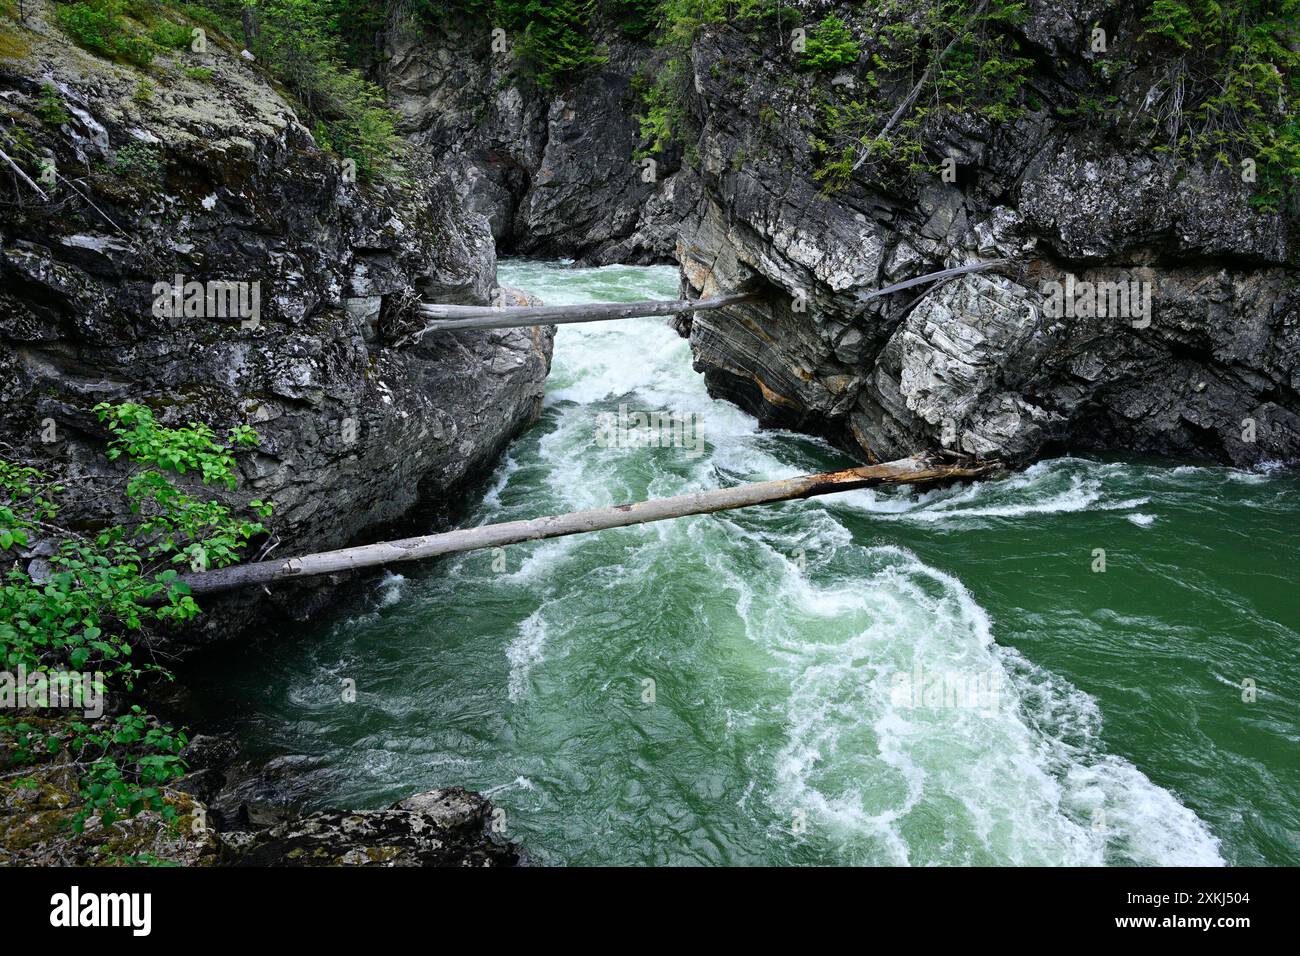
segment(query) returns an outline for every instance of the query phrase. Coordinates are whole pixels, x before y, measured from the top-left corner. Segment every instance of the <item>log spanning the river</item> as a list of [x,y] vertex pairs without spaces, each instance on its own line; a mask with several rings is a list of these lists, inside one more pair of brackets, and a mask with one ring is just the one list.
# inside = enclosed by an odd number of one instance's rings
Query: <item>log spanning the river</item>
[[519,543],[811,497],[883,485],[935,485],[987,476],[1002,467],[996,462],[977,462],[962,458],[933,455],[922,455],[885,463],[785,479],[689,493],[673,497],[477,527],[283,559],[233,566],[191,574],[181,578],[196,595],[289,579],[361,569]]
[[424,331],[434,331],[523,327],[540,325],[580,323],[672,314],[688,311],[711,309],[762,299],[762,293],[751,291],[729,293],[696,300],[656,300],[628,303],[598,303],[581,305],[504,307],[422,304],[418,307],[423,314],[439,320],[428,324]]
[[[603,321],[716,309],[731,305],[763,300],[763,292],[752,290],[731,292],[701,299],[655,300],[630,303],[598,303],[581,305],[504,307],[451,305],[422,303],[418,306],[420,312],[432,319],[415,337],[434,331],[464,331]],[[992,260],[943,270],[916,277],[869,292],[857,300],[863,302],[927,283],[938,282],[969,273],[985,271],[1006,264],[1006,260]]]

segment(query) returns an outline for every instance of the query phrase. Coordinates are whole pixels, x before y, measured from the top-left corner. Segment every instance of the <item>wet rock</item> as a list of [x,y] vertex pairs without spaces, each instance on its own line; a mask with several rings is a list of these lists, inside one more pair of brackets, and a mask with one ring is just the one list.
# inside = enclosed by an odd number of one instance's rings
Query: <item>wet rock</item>
[[223,835],[223,864],[239,866],[512,866],[521,861],[517,848],[497,836],[501,818],[484,797],[457,787],[414,795],[382,811],[321,811],[256,832]]

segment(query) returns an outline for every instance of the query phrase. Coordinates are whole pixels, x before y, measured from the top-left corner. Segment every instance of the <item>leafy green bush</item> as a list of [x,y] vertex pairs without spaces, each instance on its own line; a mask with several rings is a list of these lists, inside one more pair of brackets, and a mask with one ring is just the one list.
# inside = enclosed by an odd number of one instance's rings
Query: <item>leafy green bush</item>
[[57,7],[57,18],[60,25],[80,46],[110,58],[125,60],[139,66],[148,66],[160,50],[159,46],[132,26],[124,15],[127,9],[126,0],[79,0],[71,4],[62,4]]
[[1150,112],[1158,118],[1149,132],[1158,142],[1157,149],[1185,159],[1209,157],[1236,171],[1242,161],[1252,161],[1258,166],[1258,184],[1252,202],[1264,211],[1277,212],[1288,202],[1300,202],[1300,125],[1294,109],[1300,86],[1300,0],[1156,0],[1143,18],[1143,41],[1153,49],[1165,48],[1177,57],[1157,88],[1159,95]]
[[[55,550],[38,579],[21,561],[11,560],[0,591],[0,666],[4,668],[97,670],[128,691],[142,673],[168,674],[155,664],[133,664],[131,636],[157,624],[190,619],[200,612],[187,586],[178,579],[177,567],[223,566],[235,562],[251,539],[265,530],[259,521],[237,517],[227,505],[197,499],[175,487],[163,472],[194,473],[206,483],[235,488],[234,451],[256,445],[257,434],[245,425],[231,430],[225,444],[219,444],[210,428],[196,422],[180,429],[159,425],[146,407],[130,404],[96,406],[96,412],[113,436],[106,454],[111,459],[127,458],[138,466],[123,482],[130,517],[84,533],[58,527],[60,483],[34,468],[0,457],[0,553],[29,546],[37,533],[54,543]],[[185,771],[179,753],[187,739],[134,706],[114,719],[91,726],[77,719],[52,727],[0,715],[0,729],[10,740],[8,764],[37,765],[44,756],[66,749],[74,759],[70,766],[82,769],[80,788],[85,802],[70,822],[77,830],[96,812],[105,824],[152,808],[171,818],[160,787]],[[271,505],[257,500],[249,504],[258,518],[269,517]]]
[[165,18],[157,20],[148,32],[148,38],[160,48],[165,49],[183,49],[189,47],[192,40],[191,27]]
[[157,184],[161,182],[164,165],[162,155],[157,147],[143,142],[132,142],[115,151],[106,169],[113,175],[145,184]]
[[851,65],[856,62],[860,53],[860,48],[845,23],[833,15],[827,17],[809,31],[801,65],[808,69],[824,71]]

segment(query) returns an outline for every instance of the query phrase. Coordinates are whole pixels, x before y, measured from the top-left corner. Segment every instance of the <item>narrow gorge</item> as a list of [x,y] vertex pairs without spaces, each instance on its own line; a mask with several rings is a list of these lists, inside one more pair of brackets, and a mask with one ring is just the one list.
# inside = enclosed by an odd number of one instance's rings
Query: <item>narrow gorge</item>
[[[0,698],[0,863],[24,865],[654,865],[1279,866],[1300,862],[1300,783],[1295,776],[1300,488],[1300,302],[1296,250],[1300,33],[1294,4],[1187,0],[875,0],[871,2],[390,0],[16,0],[0,4],[0,551],[8,576],[0,624],[8,697]],[[204,595],[183,582],[222,567],[915,457],[938,456],[998,475],[938,488],[872,489]],[[663,318],[441,332],[420,305],[560,306],[709,297],[741,289],[752,301]],[[18,700],[19,671],[109,675],[101,713]],[[973,270],[882,296],[881,288],[960,266]]]

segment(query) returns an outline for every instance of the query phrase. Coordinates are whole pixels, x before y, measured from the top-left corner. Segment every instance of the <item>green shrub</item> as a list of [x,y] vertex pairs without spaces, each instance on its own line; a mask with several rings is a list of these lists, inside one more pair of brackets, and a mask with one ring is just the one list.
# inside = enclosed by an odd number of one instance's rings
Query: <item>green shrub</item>
[[405,146],[395,131],[395,117],[387,105],[382,89],[368,80],[356,69],[346,65],[337,26],[337,10],[320,0],[265,0],[259,7],[259,33],[253,49],[259,60],[287,85],[325,136],[321,145],[355,161],[361,175],[381,175],[391,173]]
[[684,87],[689,81],[689,67],[684,57],[678,56],[669,59],[651,82],[643,73],[634,77],[634,93],[639,95],[640,103],[637,115],[642,138],[648,142],[647,148],[635,157],[639,159],[650,154],[660,152],[680,143],[687,126],[688,118],[684,104],[685,96]]
[[843,21],[833,15],[827,17],[808,32],[801,65],[808,69],[825,71],[855,64],[860,53],[859,46]]
[[139,66],[148,66],[160,50],[159,46],[132,26],[124,15],[127,8],[125,0],[79,0],[75,3],[56,6],[57,18],[60,25],[78,45],[109,58],[125,60]]
[[[1026,14],[1019,0],[991,0],[980,13],[974,0],[919,0],[915,6],[886,8],[881,15],[903,17],[878,28],[880,43],[872,55],[867,76],[868,94],[859,99],[841,103],[836,92],[829,90],[812,143],[819,156],[818,176],[827,191],[843,189],[856,174],[876,184],[896,183],[927,168],[922,145],[924,124],[939,111],[963,112],[999,124],[1022,115],[1025,79],[1033,61],[1023,56],[1009,28],[1023,21]],[[893,129],[884,129],[895,109],[899,81],[910,82],[918,74],[926,79],[911,110]],[[822,45],[828,60],[847,58],[851,52],[840,29],[830,33],[838,42]]]
[[157,21],[150,29],[148,35],[149,39],[159,47],[163,49],[183,49],[188,48],[192,40],[191,27],[164,18]]
[[155,146],[142,142],[132,142],[114,152],[113,156],[107,167],[109,173],[122,178],[148,184],[157,184],[161,182],[164,165],[161,153]]
[[590,36],[590,23],[594,6],[593,0],[497,0],[493,9],[494,22],[506,29],[511,38],[516,58],[542,88],[553,88],[583,71],[606,61],[607,57],[597,52]]
[[642,38],[653,32],[659,22],[659,0],[608,0],[607,6],[612,17],[624,32],[633,37]]
[[[131,637],[154,625],[190,619],[200,612],[187,586],[178,580],[177,567],[222,566],[235,562],[251,538],[266,531],[260,522],[238,517],[220,502],[196,499],[170,483],[164,472],[195,473],[206,483],[235,487],[234,452],[257,444],[257,435],[245,425],[231,430],[225,444],[218,443],[211,429],[196,422],[180,429],[159,425],[145,406],[129,404],[96,406],[96,412],[113,436],[106,453],[110,459],[126,457],[137,466],[122,482],[130,517],[81,534],[56,526],[63,486],[37,469],[0,457],[0,555],[10,559],[0,592],[0,668],[95,670],[106,677],[105,689],[131,691],[142,673],[170,676],[155,664],[134,662]],[[163,798],[163,785],[185,772],[179,754],[187,738],[134,706],[91,727],[80,720],[30,722],[8,715],[0,715],[7,765],[34,768],[54,753],[68,752],[67,767],[79,775],[83,804],[68,821],[76,831],[96,812],[105,825],[148,809],[175,818]],[[37,581],[11,551],[29,546],[37,533],[55,546],[45,574]],[[269,517],[271,506],[258,500],[249,504],[258,518]]]
[[1287,202],[1300,203],[1300,128],[1294,107],[1300,88],[1300,0],[1156,0],[1143,18],[1143,42],[1158,53],[1164,47],[1174,61],[1156,87],[1162,97],[1151,111],[1162,118],[1149,129],[1158,150],[1185,159],[1210,158],[1237,172],[1243,159],[1257,165],[1257,182],[1252,202],[1263,211],[1278,212]]

